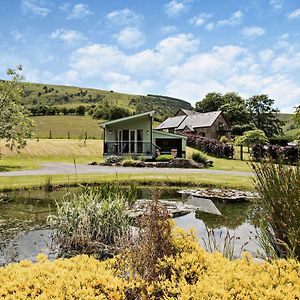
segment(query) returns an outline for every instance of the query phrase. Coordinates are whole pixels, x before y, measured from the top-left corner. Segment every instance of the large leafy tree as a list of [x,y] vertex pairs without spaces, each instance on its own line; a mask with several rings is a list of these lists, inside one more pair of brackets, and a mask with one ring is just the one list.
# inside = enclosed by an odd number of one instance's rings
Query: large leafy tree
[[220,93],[210,92],[212,93],[209,93],[201,100],[196,103],[196,111],[201,112],[207,112],[216,111],[220,109],[220,108],[224,103],[223,95]]
[[274,100],[269,98],[268,95],[263,94],[261,95],[256,95],[246,100],[247,109],[250,115],[250,121],[256,128],[261,130],[265,133],[267,137],[271,137],[282,133],[282,126],[286,123],[279,119],[277,115],[279,110],[273,107],[274,103]]
[[23,87],[21,83],[24,79],[23,75],[21,74],[22,70],[22,66],[18,66],[15,70],[13,69],[8,69],[7,74],[10,78],[10,80],[1,80],[0,83],[0,139],[6,139],[6,145],[11,148],[20,148],[25,146],[26,142],[26,138],[30,138],[32,130],[33,124],[32,120],[28,117],[28,113],[26,109],[22,104],[22,100],[24,93]]

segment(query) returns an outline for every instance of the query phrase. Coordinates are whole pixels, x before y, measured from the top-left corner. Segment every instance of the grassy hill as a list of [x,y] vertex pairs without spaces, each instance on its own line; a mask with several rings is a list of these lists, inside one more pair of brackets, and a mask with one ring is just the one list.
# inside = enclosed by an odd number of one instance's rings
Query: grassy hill
[[33,83],[29,84],[25,84],[25,95],[23,103],[27,106],[43,105],[54,106],[58,106],[75,107],[79,105],[91,106],[105,100],[110,103],[115,103],[116,105],[125,107],[130,109],[131,111],[144,112],[148,110],[154,110],[158,112],[158,116],[162,118],[172,115],[180,108],[188,109],[192,108],[190,103],[180,99],[157,95],[139,95],[127,94],[104,90],[69,86],[53,85]]
[[286,122],[286,123],[283,130],[284,130],[284,134],[287,136],[291,136],[293,138],[297,138],[295,137],[300,136],[300,126],[294,123],[293,116],[294,118],[294,114],[291,114],[281,113],[278,115],[279,119],[280,119]]
[[[191,104],[180,99],[158,95],[141,95],[127,94],[104,90],[88,88],[83,88],[71,86],[52,85],[36,83],[24,83],[25,95],[23,101],[24,105],[29,108],[45,105],[51,107],[60,107],[75,108],[81,105],[86,106],[88,112],[89,108],[103,101],[123,107],[128,108],[131,112],[140,113],[152,110],[157,112],[156,117],[159,122],[167,117],[172,116],[181,108],[188,109],[192,109]],[[36,130],[34,136],[38,138],[69,138],[84,139],[86,135],[90,138],[102,138],[102,132],[98,124],[104,120],[96,120],[87,115],[83,116],[63,115],[55,115],[53,116],[34,116],[33,118],[36,124]]]

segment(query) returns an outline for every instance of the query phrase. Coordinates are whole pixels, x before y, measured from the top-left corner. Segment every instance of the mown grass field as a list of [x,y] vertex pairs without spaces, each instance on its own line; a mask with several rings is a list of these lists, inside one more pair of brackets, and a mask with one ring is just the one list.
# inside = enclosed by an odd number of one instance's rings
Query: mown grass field
[[51,133],[52,138],[58,139],[59,138],[67,139],[69,134],[71,139],[85,139],[86,134],[89,139],[99,139],[103,138],[103,131],[99,124],[104,120],[96,120],[88,116],[38,116],[31,118],[35,121],[36,128],[34,132],[34,138],[49,138]]

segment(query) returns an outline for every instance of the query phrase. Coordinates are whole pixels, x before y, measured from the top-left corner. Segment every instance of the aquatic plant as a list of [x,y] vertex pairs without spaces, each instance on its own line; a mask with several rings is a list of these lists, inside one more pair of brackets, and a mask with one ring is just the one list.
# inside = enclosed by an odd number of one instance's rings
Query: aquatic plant
[[256,200],[256,205],[260,222],[260,240],[263,247],[268,256],[272,258],[275,256],[282,258],[294,257],[298,259],[300,258],[300,195],[300,166],[289,166],[282,163],[275,164],[270,161],[266,161],[259,164],[253,164],[252,166],[256,174],[254,181],[256,188],[260,195]]
[[65,195],[62,202],[57,204],[57,214],[48,217],[48,223],[55,229],[53,237],[54,244],[58,246],[60,255],[65,256],[81,253],[90,254],[95,253],[100,257],[111,255],[117,252],[119,247],[118,242],[124,235],[129,233],[129,228],[131,223],[127,212],[129,205],[136,195],[136,190],[132,187],[125,198],[126,191],[122,190],[117,186],[105,185],[97,188],[87,188],[79,195],[69,194]]

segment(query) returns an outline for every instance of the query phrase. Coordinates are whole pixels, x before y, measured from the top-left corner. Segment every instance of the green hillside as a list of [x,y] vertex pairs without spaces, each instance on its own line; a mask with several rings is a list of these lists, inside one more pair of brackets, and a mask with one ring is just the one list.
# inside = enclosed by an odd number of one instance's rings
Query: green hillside
[[68,86],[54,85],[34,83],[24,84],[25,90],[24,104],[28,107],[40,105],[55,106],[76,107],[79,105],[90,106],[95,105],[100,102],[104,101],[128,108],[133,112],[144,112],[150,110],[155,110],[158,114],[158,118],[163,119],[172,115],[181,108],[188,109],[192,109],[191,104],[180,99],[157,95],[137,95],[120,93],[113,91]]
[[291,137],[292,139],[295,138],[299,138],[300,134],[300,126],[297,124],[295,124],[293,118],[294,118],[294,114],[291,114],[281,113],[279,114],[278,115],[279,119],[280,119],[286,122],[286,123],[284,127],[284,134],[287,136]]

